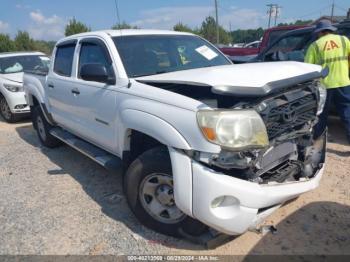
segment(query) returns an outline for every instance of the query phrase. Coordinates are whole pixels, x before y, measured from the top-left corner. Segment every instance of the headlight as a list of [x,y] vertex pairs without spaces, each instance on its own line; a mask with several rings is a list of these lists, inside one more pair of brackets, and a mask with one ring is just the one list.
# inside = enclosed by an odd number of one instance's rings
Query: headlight
[[13,92],[20,92],[24,90],[22,86],[18,86],[10,84],[4,84],[4,86],[8,91]]
[[325,86],[320,82],[318,83],[319,97],[318,110],[317,115],[320,115],[323,111],[325,104],[327,96],[327,91]]
[[261,148],[267,146],[269,143],[266,127],[259,114],[253,110],[232,110],[228,111],[212,110],[202,110],[197,113],[197,120],[203,134],[207,140],[211,142],[227,148],[236,150],[248,148]]

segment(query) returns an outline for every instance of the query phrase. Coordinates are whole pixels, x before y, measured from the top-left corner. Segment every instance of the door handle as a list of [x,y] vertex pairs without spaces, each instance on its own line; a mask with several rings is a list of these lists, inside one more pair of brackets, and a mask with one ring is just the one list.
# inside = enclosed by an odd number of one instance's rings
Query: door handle
[[70,91],[75,95],[79,95],[80,93],[79,89],[75,88]]
[[54,88],[54,85],[50,83],[48,85],[49,88]]

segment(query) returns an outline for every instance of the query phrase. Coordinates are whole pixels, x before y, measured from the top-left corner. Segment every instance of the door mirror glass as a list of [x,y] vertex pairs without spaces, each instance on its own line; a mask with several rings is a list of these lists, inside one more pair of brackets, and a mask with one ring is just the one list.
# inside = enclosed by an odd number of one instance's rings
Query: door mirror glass
[[82,65],[80,73],[81,78],[86,81],[91,81],[104,83],[109,84],[113,84],[115,83],[115,79],[109,76],[107,68],[104,65],[96,63],[97,64],[86,64]]

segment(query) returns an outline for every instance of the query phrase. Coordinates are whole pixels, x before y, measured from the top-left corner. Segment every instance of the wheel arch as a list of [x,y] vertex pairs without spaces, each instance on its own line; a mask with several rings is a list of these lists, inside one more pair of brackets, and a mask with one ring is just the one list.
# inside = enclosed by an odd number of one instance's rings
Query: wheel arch
[[42,111],[45,118],[48,122],[49,124],[54,125],[55,125],[54,119],[53,121],[51,114],[48,111],[45,103],[41,100],[35,95],[34,94],[30,94],[28,95],[27,96],[27,101],[30,106],[32,113],[33,108],[39,106]]
[[180,134],[177,129],[164,120],[158,117],[142,111],[131,109],[125,109],[121,114],[121,120],[123,128],[120,133],[121,137],[120,136],[121,141],[120,146],[121,144],[124,152],[130,150],[132,138],[136,137],[132,135],[136,133],[138,138],[141,134],[146,137],[155,141],[164,146],[187,150],[191,150],[191,147],[184,137]]
[[122,116],[122,122],[128,128],[125,128],[122,136],[124,149],[122,154],[123,162],[126,168],[140,155],[144,152],[154,147],[161,146],[165,146],[169,155],[174,177],[175,189],[175,200],[177,205],[183,212],[192,217],[192,178],[191,161],[183,152],[181,153],[182,150],[191,150],[190,146],[177,130],[164,120],[150,114],[135,110],[126,110]]

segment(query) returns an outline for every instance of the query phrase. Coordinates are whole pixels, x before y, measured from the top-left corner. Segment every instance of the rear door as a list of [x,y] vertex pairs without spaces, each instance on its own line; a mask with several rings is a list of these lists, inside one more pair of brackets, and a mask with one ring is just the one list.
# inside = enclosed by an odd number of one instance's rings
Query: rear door
[[72,78],[74,58],[75,49],[76,49],[77,40],[70,40],[60,44],[56,46],[54,58],[54,63],[48,76],[47,80],[46,91],[48,95],[48,102],[50,110],[54,119],[59,125],[64,127],[69,130],[76,130],[78,126],[77,125],[72,112],[74,110],[73,105],[73,97],[71,92],[72,82],[73,84]]

